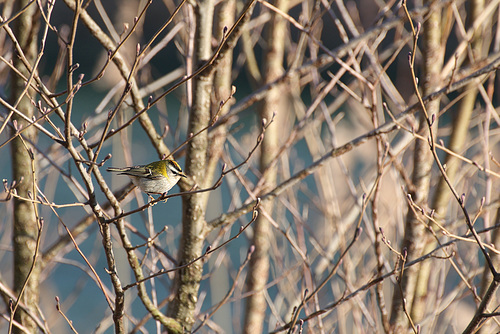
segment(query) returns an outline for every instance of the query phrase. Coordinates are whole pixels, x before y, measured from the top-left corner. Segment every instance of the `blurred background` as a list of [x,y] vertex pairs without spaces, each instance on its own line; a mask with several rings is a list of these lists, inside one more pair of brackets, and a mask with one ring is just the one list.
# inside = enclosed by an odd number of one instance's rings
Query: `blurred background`
[[[286,0],[243,2],[234,0],[189,2],[169,1],[84,1],[77,10],[74,1],[0,1],[2,16],[0,74],[0,143],[0,177],[5,180],[0,207],[0,280],[2,297],[0,331],[9,331],[11,294],[18,297],[23,275],[30,271],[37,237],[40,230],[37,265],[30,280],[39,282],[23,291],[31,316],[18,309],[21,332],[70,333],[69,323],[56,308],[56,295],[62,311],[78,333],[155,332],[174,331],[151,310],[134,285],[124,292],[122,329],[112,314],[118,301],[114,273],[123,287],[138,280],[130,253],[134,253],[145,278],[163,269],[172,271],[142,283],[153,306],[188,330],[203,333],[256,333],[288,330],[288,326],[311,333],[387,333],[422,332],[454,333],[472,328],[475,313],[491,280],[491,268],[497,268],[500,140],[498,105],[498,2],[411,2]],[[168,193],[189,192],[147,208],[148,196],[131,187],[129,178],[105,172],[106,167],[145,164],[162,158],[172,154],[190,178]],[[17,231],[19,205],[32,209],[31,230]],[[499,331],[496,316],[482,316],[479,321],[485,333]],[[28,267],[18,273],[15,253],[23,244],[31,252],[23,258]],[[193,276],[191,302],[182,303],[182,287],[188,274]],[[228,241],[224,246],[197,261],[190,271],[175,268]],[[32,148],[34,157],[21,165],[14,152]],[[488,248],[482,252],[467,223],[467,216]],[[426,115],[416,96],[411,64],[426,108]],[[263,198],[256,221],[251,218],[256,197]],[[117,205],[125,212],[143,208],[117,221]],[[494,312],[498,305],[495,292],[486,312]],[[73,127],[70,146],[64,134],[69,123]],[[465,194],[463,209],[452,193]],[[224,27],[230,28],[241,14],[242,20],[224,36]],[[111,190],[121,199],[115,204],[107,191]],[[20,114],[39,120],[32,126]],[[39,204],[32,205],[34,183]],[[126,234],[134,249],[124,247]],[[428,137],[436,143],[433,156]],[[23,91],[31,73],[31,88]],[[192,194],[195,189],[208,189],[203,194]],[[196,251],[186,256],[192,243]],[[73,243],[64,225],[72,231]],[[212,188],[223,174],[222,183]],[[232,239],[250,222],[238,238]]]

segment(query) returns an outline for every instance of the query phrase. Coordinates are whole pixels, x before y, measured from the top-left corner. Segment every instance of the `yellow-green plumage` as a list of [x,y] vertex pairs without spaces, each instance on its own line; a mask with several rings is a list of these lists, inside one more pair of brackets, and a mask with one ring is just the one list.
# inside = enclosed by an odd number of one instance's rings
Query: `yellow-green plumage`
[[107,171],[112,172],[117,172],[121,175],[127,175],[137,187],[147,194],[162,194],[166,193],[179,181],[181,177],[187,177],[183,172],[179,165],[173,160],[161,160],[145,165],[141,165],[130,167],[125,167],[121,168],[111,167],[107,168]]

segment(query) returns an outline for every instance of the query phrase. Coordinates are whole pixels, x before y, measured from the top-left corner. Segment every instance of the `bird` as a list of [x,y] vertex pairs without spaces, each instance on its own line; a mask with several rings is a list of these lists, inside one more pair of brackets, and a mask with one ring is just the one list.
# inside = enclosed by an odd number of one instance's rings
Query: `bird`
[[141,165],[129,167],[109,167],[105,170],[109,172],[115,172],[119,175],[127,175],[132,180],[133,184],[151,197],[152,194],[164,195],[182,178],[187,178],[187,176],[176,161],[169,159],[157,161],[145,165]]

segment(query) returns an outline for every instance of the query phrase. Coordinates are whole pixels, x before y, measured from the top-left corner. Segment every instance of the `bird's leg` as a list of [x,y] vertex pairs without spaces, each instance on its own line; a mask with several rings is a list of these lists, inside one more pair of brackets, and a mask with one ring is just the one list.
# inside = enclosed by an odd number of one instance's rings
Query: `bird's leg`
[[[151,194],[147,193],[148,196],[150,200],[149,203],[150,203],[155,200],[153,196]],[[157,203],[152,204],[154,205]]]

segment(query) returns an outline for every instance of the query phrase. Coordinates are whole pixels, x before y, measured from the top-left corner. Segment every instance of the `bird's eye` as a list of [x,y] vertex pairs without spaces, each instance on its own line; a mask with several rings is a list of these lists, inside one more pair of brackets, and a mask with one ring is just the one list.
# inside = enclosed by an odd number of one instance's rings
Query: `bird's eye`
[[173,163],[169,166],[170,171],[175,175],[179,175],[181,173],[180,168],[179,166]]

